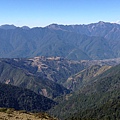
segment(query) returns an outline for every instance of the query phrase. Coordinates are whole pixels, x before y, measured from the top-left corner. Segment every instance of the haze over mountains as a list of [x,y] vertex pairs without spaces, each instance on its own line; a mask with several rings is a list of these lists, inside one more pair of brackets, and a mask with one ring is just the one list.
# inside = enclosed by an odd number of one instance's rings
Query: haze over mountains
[[112,23],[108,23],[100,21],[101,22],[84,25],[62,25],[52,24],[43,28],[39,27],[34,28],[30,28],[26,26],[19,28],[21,27],[16,27],[13,25],[4,25],[0,26],[0,57],[3,58],[12,58],[23,57],[23,58],[39,56],[58,56],[70,59],[76,60],[87,59],[85,60],[98,59],[104,59],[115,58],[120,57],[120,40],[119,42],[120,36],[120,25],[118,24]]

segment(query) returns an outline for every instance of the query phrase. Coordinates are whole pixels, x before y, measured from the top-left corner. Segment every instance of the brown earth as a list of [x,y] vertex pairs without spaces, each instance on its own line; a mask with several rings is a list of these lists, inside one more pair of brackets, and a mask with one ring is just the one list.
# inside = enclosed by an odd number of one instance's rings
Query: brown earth
[[32,113],[21,110],[22,111],[16,111],[13,109],[7,108],[9,109],[4,108],[0,108],[0,120],[58,120],[50,116],[46,113]]

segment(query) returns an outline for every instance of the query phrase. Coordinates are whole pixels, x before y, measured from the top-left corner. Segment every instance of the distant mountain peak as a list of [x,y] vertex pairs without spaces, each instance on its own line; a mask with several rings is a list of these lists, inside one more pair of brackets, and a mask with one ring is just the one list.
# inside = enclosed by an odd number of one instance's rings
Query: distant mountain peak
[[1,25],[0,28],[3,29],[15,29],[16,27],[16,26],[12,24],[13,25],[6,24],[5,25]]
[[12,24],[11,25],[7,24],[3,24],[5,25],[1,25],[0,28],[3,29],[7,30],[10,29],[22,28],[23,29],[29,30],[30,28],[27,26],[18,27]]
[[102,21],[97,22],[100,24],[104,24],[106,22]]
[[27,26],[23,26],[20,28],[27,30],[31,29]]
[[58,30],[62,30],[60,26],[60,25],[54,23],[49,25],[48,24],[47,28],[52,29]]

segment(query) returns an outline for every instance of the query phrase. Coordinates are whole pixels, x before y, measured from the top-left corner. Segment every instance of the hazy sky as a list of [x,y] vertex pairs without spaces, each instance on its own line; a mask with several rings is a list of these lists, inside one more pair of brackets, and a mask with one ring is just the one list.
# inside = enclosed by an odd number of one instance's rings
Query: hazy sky
[[22,26],[26,25],[30,27],[39,26],[46,26],[53,23],[62,24],[87,24],[96,22],[100,21],[111,22],[115,22],[120,21],[120,0],[0,0],[0,25],[5,24],[13,24],[17,26]]

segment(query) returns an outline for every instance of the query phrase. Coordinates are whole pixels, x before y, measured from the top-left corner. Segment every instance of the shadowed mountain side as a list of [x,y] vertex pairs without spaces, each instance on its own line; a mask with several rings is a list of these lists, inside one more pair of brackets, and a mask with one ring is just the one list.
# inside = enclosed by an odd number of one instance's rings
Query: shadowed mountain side
[[13,108],[17,110],[35,111],[45,111],[49,109],[55,105],[56,103],[53,101],[41,95],[39,95],[35,93],[34,92],[23,88],[19,88],[11,85],[8,85],[0,83],[0,107]]

